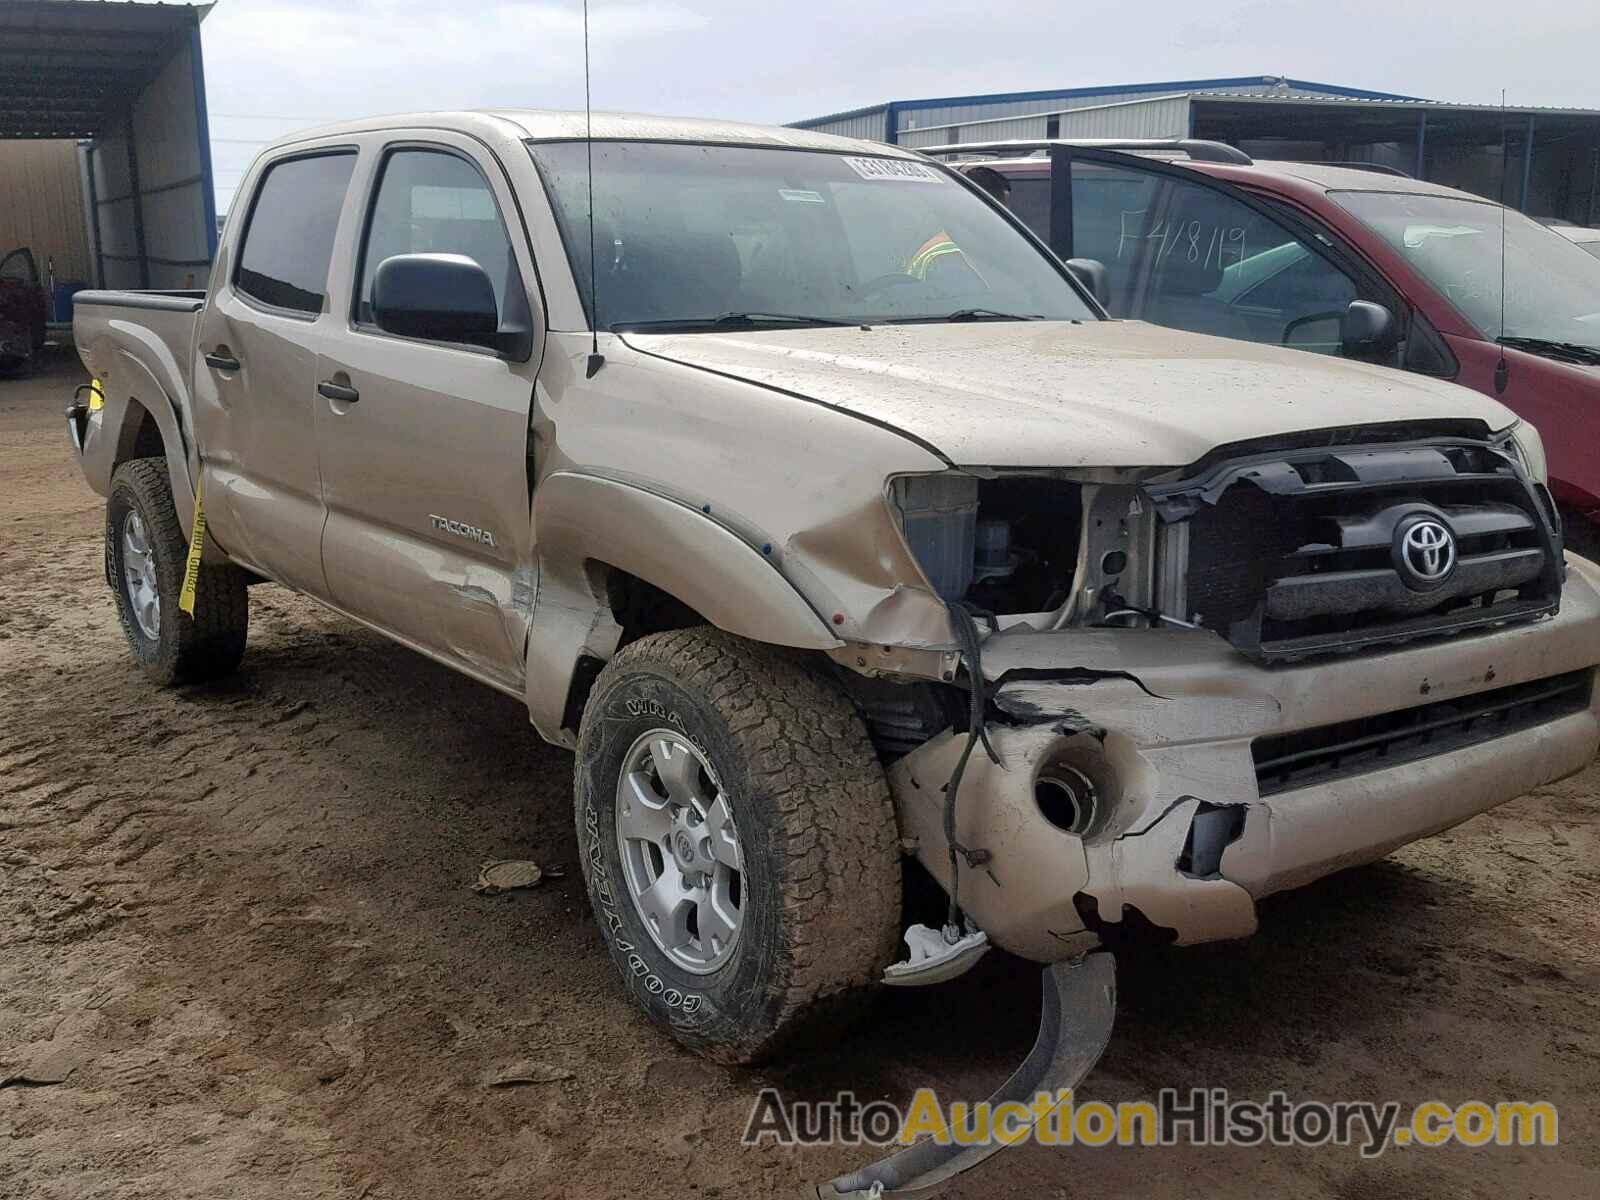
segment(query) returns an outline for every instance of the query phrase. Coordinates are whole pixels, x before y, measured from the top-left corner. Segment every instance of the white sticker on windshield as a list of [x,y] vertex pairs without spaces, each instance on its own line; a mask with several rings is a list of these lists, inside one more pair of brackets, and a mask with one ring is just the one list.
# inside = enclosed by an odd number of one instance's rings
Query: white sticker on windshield
[[823,196],[817,191],[785,188],[779,190],[779,194],[785,201],[794,202],[825,204],[826,202]]
[[867,157],[845,157],[844,161],[862,178],[870,180],[890,180],[928,182],[937,182],[940,178],[938,172],[924,164],[908,160]]

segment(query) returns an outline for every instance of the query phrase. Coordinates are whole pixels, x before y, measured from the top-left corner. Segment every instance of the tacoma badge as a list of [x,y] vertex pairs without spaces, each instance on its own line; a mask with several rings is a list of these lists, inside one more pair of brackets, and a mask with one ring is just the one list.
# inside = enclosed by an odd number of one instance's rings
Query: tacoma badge
[[492,532],[476,526],[470,525],[431,513],[429,519],[436,530],[446,532],[456,536],[466,538],[492,548],[498,545]]

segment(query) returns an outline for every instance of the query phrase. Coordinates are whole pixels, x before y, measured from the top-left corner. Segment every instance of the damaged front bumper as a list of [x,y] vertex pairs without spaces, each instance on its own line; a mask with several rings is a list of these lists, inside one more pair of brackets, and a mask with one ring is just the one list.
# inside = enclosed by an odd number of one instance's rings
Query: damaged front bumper
[[[1144,931],[1183,944],[1245,936],[1255,931],[1257,899],[1386,854],[1588,765],[1600,740],[1600,702],[1592,680],[1600,655],[1600,567],[1573,559],[1558,615],[1537,622],[1352,657],[1273,667],[1253,664],[1212,633],[1198,630],[1007,630],[983,642],[983,668],[997,716],[987,729],[1002,765],[973,754],[958,792],[957,840],[979,854],[960,869],[960,904],[996,944],[1025,957],[1051,963]],[[967,738],[953,729],[931,739],[889,769],[903,830],[921,861],[947,889],[951,883],[942,791]],[[1041,780],[1069,780],[1080,802],[1065,815],[1035,794]]]

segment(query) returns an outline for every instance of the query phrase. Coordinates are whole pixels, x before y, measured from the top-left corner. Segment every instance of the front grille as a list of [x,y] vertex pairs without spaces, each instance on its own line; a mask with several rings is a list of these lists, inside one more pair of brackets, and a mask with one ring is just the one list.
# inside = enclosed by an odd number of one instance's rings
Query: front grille
[[1252,746],[1259,791],[1264,796],[1409,763],[1536,727],[1590,707],[1595,671],[1587,669],[1559,676],[1284,735],[1256,739]]
[[[1167,545],[1183,549],[1168,564],[1181,573],[1181,587],[1165,587],[1163,595],[1181,597],[1183,616],[1223,635],[1237,648],[1264,661],[1283,661],[1461,632],[1556,611],[1562,574],[1553,528],[1539,496],[1507,457],[1483,443],[1452,443],[1306,452],[1233,460],[1211,469],[1205,476],[1149,490],[1168,526]],[[1443,579],[1423,580],[1407,565],[1401,548],[1404,536],[1418,521],[1445,528],[1454,542],[1454,564]]]

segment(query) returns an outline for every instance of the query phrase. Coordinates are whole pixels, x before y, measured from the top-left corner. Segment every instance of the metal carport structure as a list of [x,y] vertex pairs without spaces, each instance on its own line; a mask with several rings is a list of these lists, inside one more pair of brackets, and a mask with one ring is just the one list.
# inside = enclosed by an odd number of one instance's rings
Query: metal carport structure
[[78,141],[90,252],[97,284],[108,287],[182,287],[204,282],[216,245],[215,204],[199,25],[211,5],[133,3],[129,0],[0,0],[0,139],[72,139]]
[[1588,224],[1600,223],[1600,110],[1445,103],[1420,97],[1268,75],[1157,82],[896,101],[794,122],[796,127],[880,140],[910,148],[1015,139],[1084,138],[1141,139],[1197,138],[1227,142],[1257,158],[1317,162],[1359,162],[1395,168],[1420,178],[1494,198],[1534,215]]

